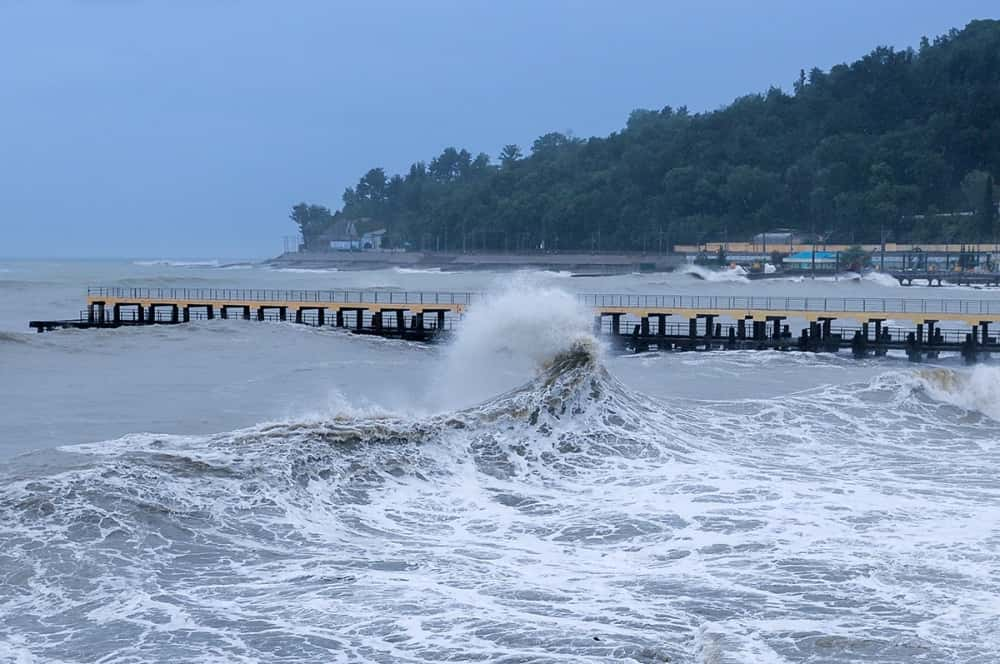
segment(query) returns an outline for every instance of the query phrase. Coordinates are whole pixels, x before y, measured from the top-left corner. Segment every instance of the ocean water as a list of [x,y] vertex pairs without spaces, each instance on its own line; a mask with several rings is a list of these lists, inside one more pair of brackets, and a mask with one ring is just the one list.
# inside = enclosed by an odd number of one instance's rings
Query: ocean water
[[[996,662],[1000,654],[1000,370],[990,361],[969,369],[952,356],[919,366],[894,357],[858,361],[842,356],[763,352],[613,354],[590,335],[590,313],[579,309],[573,292],[607,292],[993,298],[996,292],[971,289],[901,289],[879,279],[748,281],[739,274],[677,274],[578,279],[560,273],[298,272],[213,261],[0,262],[0,635],[0,661],[23,662],[797,662]],[[289,324],[218,320],[152,328],[28,334],[27,319],[76,315],[88,285],[475,290],[494,294],[468,314],[452,344],[429,347]]]

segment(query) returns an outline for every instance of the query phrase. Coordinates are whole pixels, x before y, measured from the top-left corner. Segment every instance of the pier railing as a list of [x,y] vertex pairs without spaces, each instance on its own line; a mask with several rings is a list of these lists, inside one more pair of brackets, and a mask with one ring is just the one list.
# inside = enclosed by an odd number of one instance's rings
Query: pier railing
[[197,288],[135,288],[113,287],[88,287],[88,296],[123,299],[175,301],[214,301],[230,303],[277,302],[310,302],[336,304],[359,303],[384,304],[427,304],[470,305],[478,294],[467,292],[348,290],[233,289]]
[[1000,300],[877,298],[841,298],[680,295],[608,294],[584,294],[579,296],[583,304],[594,308],[609,307],[671,310],[676,309],[694,310],[759,311],[770,311],[816,313],[884,313],[933,314],[937,313],[958,314],[1000,314]]
[[[753,311],[798,312],[813,314],[822,313],[918,314],[1000,315],[1000,299],[834,298],[802,297],[620,294],[596,294],[577,295],[581,303],[592,308],[633,308],[653,310],[695,310],[745,312]],[[301,303],[306,302],[337,304],[356,303],[394,305],[419,304],[470,305],[484,298],[484,294],[471,292],[360,290],[219,289],[211,288],[153,288],[89,287],[87,296],[121,299],[176,301],[214,301],[230,303],[277,302]]]

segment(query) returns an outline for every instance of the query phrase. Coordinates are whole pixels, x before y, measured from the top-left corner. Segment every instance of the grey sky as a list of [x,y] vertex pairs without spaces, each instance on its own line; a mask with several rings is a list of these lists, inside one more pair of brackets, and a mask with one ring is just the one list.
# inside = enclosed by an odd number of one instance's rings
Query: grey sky
[[578,136],[604,135],[621,127],[631,109],[686,105],[693,111],[717,108],[739,95],[776,85],[789,89],[799,69],[853,60],[880,44],[904,47],[975,19],[1000,17],[996,0],[901,0],[657,2],[454,1],[341,3],[330,0],[113,0],[68,2],[0,0],[0,256],[264,257],[281,251],[282,236],[294,232],[287,210],[301,199],[338,208],[342,191],[373,165],[395,172],[450,145],[496,154],[505,142],[528,144],[544,131],[571,131]]

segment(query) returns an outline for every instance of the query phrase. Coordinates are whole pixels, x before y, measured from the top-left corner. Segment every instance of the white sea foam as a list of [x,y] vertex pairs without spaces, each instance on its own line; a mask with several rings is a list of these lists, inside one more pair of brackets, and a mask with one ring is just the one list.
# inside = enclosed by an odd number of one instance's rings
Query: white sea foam
[[219,267],[220,263],[218,260],[192,261],[173,260],[165,259],[156,260],[134,261],[132,265],[147,267]]
[[443,377],[434,396],[444,404],[467,403],[471,394],[480,399],[509,388],[525,379],[545,361],[566,350],[578,339],[590,336],[592,317],[575,296],[561,289],[539,285],[538,278],[528,273],[517,273],[496,291],[487,295],[471,307],[464,316],[456,337],[445,350]]
[[697,265],[685,265],[677,270],[677,274],[685,274],[710,282],[749,282],[746,276],[746,270],[740,266],[736,266],[719,270],[710,269]]
[[917,375],[928,394],[935,398],[960,408],[981,413],[1000,422],[1000,366],[978,365],[969,370],[957,370],[940,368],[920,371]]
[[449,272],[445,272],[439,267],[418,268],[398,267],[399,266],[392,268],[394,272],[401,274],[449,274]]
[[873,283],[879,286],[890,288],[897,288],[901,286],[899,282],[893,277],[891,275],[876,271],[870,271],[865,273],[862,277],[863,280]]

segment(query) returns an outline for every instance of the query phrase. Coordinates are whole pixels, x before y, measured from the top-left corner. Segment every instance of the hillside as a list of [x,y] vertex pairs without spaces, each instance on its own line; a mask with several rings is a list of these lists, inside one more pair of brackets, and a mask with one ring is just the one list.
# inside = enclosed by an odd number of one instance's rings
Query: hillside
[[[536,139],[525,156],[518,146],[508,145],[494,164],[489,156],[450,147],[428,162],[415,162],[405,174],[389,176],[376,167],[343,193],[343,209],[333,214],[321,206],[297,206],[292,215],[309,243],[337,217],[374,219],[389,230],[389,244],[430,250],[661,250],[676,243],[743,238],[767,229],[790,228],[827,235],[834,242],[875,242],[882,235],[903,242],[993,240],[996,234],[993,176],[1000,173],[1000,21],[981,20],[903,52],[881,46],[852,64],[800,72],[790,94],[778,89],[742,97],[718,111],[693,114],[684,109],[634,110],[623,130],[602,138],[579,139],[553,132]],[[975,211],[975,215],[945,216],[938,212]]]

